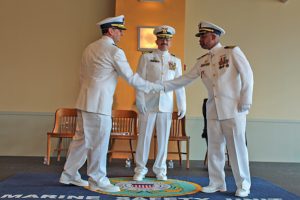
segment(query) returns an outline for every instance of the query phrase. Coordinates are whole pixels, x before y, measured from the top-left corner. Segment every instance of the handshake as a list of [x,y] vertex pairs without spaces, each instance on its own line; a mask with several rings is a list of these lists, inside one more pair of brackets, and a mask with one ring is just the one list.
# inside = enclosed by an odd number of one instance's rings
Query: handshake
[[150,90],[152,93],[156,93],[162,91],[164,91],[164,87],[163,82],[159,80],[160,81],[153,82],[155,83],[151,82],[150,83]]

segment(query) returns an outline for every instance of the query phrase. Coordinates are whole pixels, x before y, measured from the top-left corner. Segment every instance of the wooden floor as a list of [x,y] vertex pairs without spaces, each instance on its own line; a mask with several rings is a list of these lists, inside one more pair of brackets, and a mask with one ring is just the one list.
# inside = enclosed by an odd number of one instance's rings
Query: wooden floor
[[[300,163],[275,163],[255,162],[251,162],[250,165],[251,176],[258,177],[269,181],[276,185],[280,186],[288,191],[300,196]],[[0,180],[3,180],[19,172],[46,172],[61,173],[63,168],[64,160],[58,162],[53,158],[51,162],[50,166],[44,165],[42,157],[12,157],[0,156]],[[203,161],[191,161],[189,171],[185,167],[185,163],[180,167],[177,161],[174,161],[174,169],[168,169],[168,175],[187,176],[202,176],[207,177],[208,175],[207,168],[203,165]],[[129,176],[133,175],[133,167],[129,168],[125,168],[125,160],[114,160],[108,164],[108,176]],[[226,176],[232,176],[231,169],[230,167],[226,166]],[[155,176],[151,171],[152,161],[149,161],[149,171],[148,176]],[[86,174],[86,167],[85,166],[79,171],[83,174]]]

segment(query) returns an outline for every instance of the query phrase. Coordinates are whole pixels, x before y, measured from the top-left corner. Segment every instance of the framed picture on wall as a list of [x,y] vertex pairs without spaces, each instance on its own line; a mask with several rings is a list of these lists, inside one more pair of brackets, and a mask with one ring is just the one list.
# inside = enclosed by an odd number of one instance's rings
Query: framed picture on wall
[[138,50],[141,51],[149,51],[153,50],[157,48],[157,46],[155,42],[156,41],[156,37],[153,33],[155,26],[140,26],[136,29],[138,29]]

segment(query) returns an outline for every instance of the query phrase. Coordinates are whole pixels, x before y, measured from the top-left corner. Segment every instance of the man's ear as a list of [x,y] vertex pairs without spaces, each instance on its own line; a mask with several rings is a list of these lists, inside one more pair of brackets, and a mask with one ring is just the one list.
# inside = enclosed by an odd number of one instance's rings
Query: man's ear
[[156,39],[155,42],[158,46],[158,39]]
[[218,41],[219,41],[219,36],[218,35],[213,33],[212,35],[212,39]]
[[109,27],[111,28],[108,28],[108,32],[110,36],[113,35],[113,28]]
[[211,33],[213,41],[214,40],[217,38],[217,35],[213,33]]

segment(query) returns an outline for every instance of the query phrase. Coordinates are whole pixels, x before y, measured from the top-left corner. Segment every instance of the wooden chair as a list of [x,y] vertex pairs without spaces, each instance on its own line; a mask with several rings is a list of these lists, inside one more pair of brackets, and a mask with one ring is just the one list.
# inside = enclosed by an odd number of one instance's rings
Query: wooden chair
[[[187,136],[185,129],[185,117],[181,119],[178,119],[178,112],[173,112],[172,115],[172,120],[170,132],[169,143],[169,148],[170,146],[170,140],[171,142],[173,141],[177,143],[177,151],[174,151],[168,150],[168,154],[178,154],[180,166],[182,165],[182,155],[186,155],[186,168],[189,169],[190,162],[189,159],[189,152],[190,140],[190,136]],[[181,147],[181,142],[186,142],[186,148],[185,152],[182,152]],[[154,137],[154,143],[155,147],[154,150],[156,151],[156,134]],[[154,152],[155,156],[156,154],[156,152]]]
[[47,154],[45,159],[45,163],[48,165],[50,164],[51,150],[51,138],[58,138],[58,144],[56,149],[57,153],[57,160],[60,161],[60,157],[61,151],[66,150],[69,148],[67,147],[63,148],[63,139],[70,138],[74,136],[76,128],[77,110],[78,109],[68,108],[60,108],[56,110],[55,117],[54,127],[52,131],[47,133]]
[[[112,128],[110,138],[110,142],[108,154],[109,154],[109,161],[111,161],[113,152],[114,153],[127,153],[131,154],[131,156],[134,163],[134,155],[135,151],[133,149],[133,141],[138,139],[137,138],[137,122],[138,116],[136,112],[132,110],[113,110],[112,113]],[[129,149],[125,150],[115,149],[115,144],[116,140],[127,140],[129,143]]]

